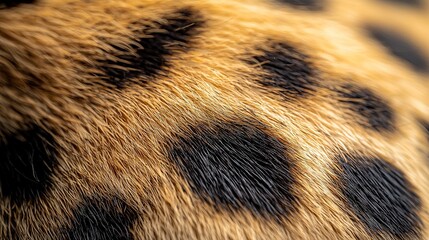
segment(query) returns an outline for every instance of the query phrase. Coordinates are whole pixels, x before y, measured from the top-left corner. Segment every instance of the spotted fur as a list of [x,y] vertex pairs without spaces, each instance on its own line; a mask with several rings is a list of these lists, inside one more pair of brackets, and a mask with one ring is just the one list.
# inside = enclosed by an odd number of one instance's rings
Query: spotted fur
[[354,1],[332,0],[162,0],[91,0],[0,0],[0,239],[328,239],[429,239],[429,47],[429,1],[371,0]]

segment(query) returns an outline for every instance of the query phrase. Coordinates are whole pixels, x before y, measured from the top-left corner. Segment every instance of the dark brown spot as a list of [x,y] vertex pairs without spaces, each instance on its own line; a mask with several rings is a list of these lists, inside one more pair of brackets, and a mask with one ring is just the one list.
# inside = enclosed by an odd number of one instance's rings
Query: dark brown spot
[[389,53],[397,58],[402,60],[405,62],[416,71],[422,73],[429,74],[429,62],[428,58],[424,54],[422,50],[418,48],[415,44],[400,34],[394,31],[386,29],[382,27],[374,25],[367,26],[367,30],[370,36],[384,46]]
[[418,211],[421,205],[420,199],[414,191],[412,186],[401,171],[392,165],[382,159],[376,158],[365,157],[357,155],[338,156],[338,162],[341,167],[342,172],[338,174],[341,181],[340,188],[350,209],[350,213],[358,218],[367,228],[371,232],[377,234],[388,233],[400,239],[410,236],[415,237],[419,235],[419,231],[421,227],[421,220],[418,215]]
[[261,86],[269,88],[276,92],[278,92],[287,99],[305,96],[314,91],[317,82],[315,78],[316,72],[314,66],[309,61],[309,57],[286,43],[273,43],[270,50],[263,51],[263,54],[255,56],[247,61],[249,63],[255,65],[255,68],[262,68],[255,71],[265,71],[266,73],[259,76],[258,81]]
[[213,204],[215,208],[234,210],[245,209],[260,215],[279,217],[286,216],[293,209],[296,198],[291,188],[294,182],[292,174],[293,164],[289,154],[292,150],[286,147],[281,141],[275,138],[260,124],[245,122],[221,122],[210,124],[202,124],[190,127],[186,134],[178,137],[177,142],[173,144],[170,154],[171,159],[178,167],[182,175],[189,183],[194,193],[202,199]]
[[33,125],[26,129],[7,136],[0,144],[0,184],[2,197],[8,198],[15,203],[20,203],[33,200],[46,192],[48,188],[52,185],[51,180],[54,168],[57,162],[56,155],[56,145],[51,134],[40,127]]
[[170,57],[181,52],[188,50],[191,39],[198,33],[197,29],[201,27],[203,21],[198,13],[189,9],[183,9],[165,17],[165,21],[155,22],[156,27],[142,26],[142,33],[136,33],[138,36],[143,34],[148,36],[138,39],[138,44],[131,44],[131,49],[124,49],[117,46],[112,46],[118,51],[113,55],[121,60],[116,61],[108,60],[102,63],[101,69],[105,74],[103,77],[106,81],[120,88],[124,86],[128,82],[137,77],[144,77],[139,81],[144,81],[160,73],[168,67]]
[[136,211],[123,200],[117,197],[110,197],[94,196],[89,198],[85,198],[79,206],[74,211],[73,216],[74,218],[70,227],[66,228],[64,231],[67,239],[74,240],[86,239],[97,240],[103,240],[107,239],[118,240],[129,240],[133,239],[130,229],[138,216]]
[[395,115],[393,110],[388,104],[388,103],[369,89],[361,87],[356,85],[350,84],[346,84],[337,89],[337,91],[340,95],[340,102],[346,105],[343,105],[356,114],[359,118],[350,117],[357,120],[362,126],[370,128],[376,131],[390,131],[390,132],[395,130]]

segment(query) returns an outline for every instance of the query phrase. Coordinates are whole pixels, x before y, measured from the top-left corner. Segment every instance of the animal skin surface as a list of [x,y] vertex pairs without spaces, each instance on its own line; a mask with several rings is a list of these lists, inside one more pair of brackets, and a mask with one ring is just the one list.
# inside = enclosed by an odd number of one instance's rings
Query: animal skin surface
[[429,0],[51,0],[0,0],[0,240],[89,239],[268,239],[341,240],[390,239],[429,240]]

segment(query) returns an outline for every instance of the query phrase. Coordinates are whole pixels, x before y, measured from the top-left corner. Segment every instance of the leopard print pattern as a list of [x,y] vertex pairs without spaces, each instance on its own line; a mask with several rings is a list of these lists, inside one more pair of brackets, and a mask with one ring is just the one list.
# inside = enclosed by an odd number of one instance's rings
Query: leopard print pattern
[[0,0],[0,239],[345,239],[429,239],[429,46],[429,2],[424,0],[181,0]]

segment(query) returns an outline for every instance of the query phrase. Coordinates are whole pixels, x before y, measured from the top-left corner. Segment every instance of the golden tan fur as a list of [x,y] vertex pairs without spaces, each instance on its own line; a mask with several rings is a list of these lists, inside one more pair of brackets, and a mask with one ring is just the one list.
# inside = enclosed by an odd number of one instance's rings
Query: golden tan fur
[[[429,168],[424,154],[429,145],[416,119],[429,119],[429,77],[412,71],[406,64],[392,57],[362,32],[361,26],[368,22],[394,28],[408,36],[429,56],[429,10],[415,10],[369,0],[350,1],[330,0],[327,10],[315,13],[298,10],[268,1],[251,0],[235,1],[230,0],[178,1],[133,0],[115,1],[45,0],[35,4],[0,10],[0,138],[10,134],[34,122],[50,131],[55,126],[59,165],[52,180],[54,185],[43,199],[16,208],[7,200],[0,200],[0,208],[4,217],[14,210],[17,217],[16,235],[24,239],[55,239],[61,227],[70,223],[73,209],[85,195],[114,193],[124,197],[129,205],[138,209],[139,217],[131,229],[135,239],[373,239],[360,223],[354,221],[343,211],[345,207],[337,194],[334,155],[351,151],[382,157],[403,171],[421,199],[422,205],[419,215],[423,222],[422,239],[429,238]],[[234,214],[217,210],[195,197],[165,155],[175,133],[186,133],[190,124],[206,121],[234,120],[240,117],[258,118],[278,137],[296,150],[298,171],[292,172],[298,183],[292,189],[299,197],[298,210],[280,223],[242,211]],[[94,64],[95,60],[109,58],[100,49],[109,51],[110,43],[129,45],[133,36],[128,26],[137,20],[145,19],[148,23],[183,7],[195,8],[207,20],[201,32],[193,40],[193,47],[189,52],[172,55],[168,72],[144,86],[136,84],[118,91],[96,77],[97,69]],[[251,80],[260,67],[246,65],[241,59],[259,52],[258,47],[265,47],[267,39],[289,42],[307,55],[320,73],[321,86],[314,95],[298,101],[287,101],[263,89]],[[343,82],[352,82],[373,90],[390,104],[398,116],[396,132],[382,134],[366,130],[352,121],[338,107],[332,92],[327,90]],[[11,228],[6,219],[0,219],[0,239],[5,239]]]

